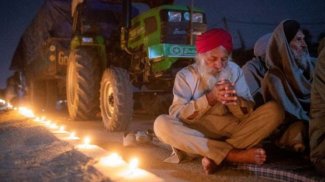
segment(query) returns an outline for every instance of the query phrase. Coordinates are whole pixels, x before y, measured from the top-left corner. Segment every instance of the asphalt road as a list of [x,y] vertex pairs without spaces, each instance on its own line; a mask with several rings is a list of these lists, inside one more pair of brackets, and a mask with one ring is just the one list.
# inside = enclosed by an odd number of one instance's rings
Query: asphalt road
[[[141,160],[139,167],[149,171],[153,173],[167,181],[196,181],[242,181],[277,181],[275,180],[268,179],[253,175],[246,171],[242,171],[226,168],[219,171],[213,175],[204,175],[201,165],[201,159],[196,159],[196,160],[179,164],[169,164],[162,161],[169,156],[171,152],[170,147],[156,140],[148,144],[139,144],[133,147],[123,147],[123,132],[107,132],[104,127],[103,123],[99,120],[95,121],[70,121],[66,114],[60,114],[48,115],[47,117],[56,122],[65,125],[66,129],[70,131],[75,131],[78,136],[89,136],[92,138],[92,142],[108,151],[116,151],[122,155],[126,160],[131,157],[136,156]],[[152,129],[155,117],[146,115],[134,115],[130,125],[129,130],[134,131],[145,131],[148,129]]]

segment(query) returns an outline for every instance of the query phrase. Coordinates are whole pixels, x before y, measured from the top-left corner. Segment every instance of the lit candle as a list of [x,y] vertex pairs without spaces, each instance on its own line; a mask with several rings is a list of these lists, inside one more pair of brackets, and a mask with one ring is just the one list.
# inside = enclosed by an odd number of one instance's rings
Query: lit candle
[[29,109],[25,107],[19,107],[18,109],[19,113],[29,118],[31,118],[35,117],[35,116],[32,110]]
[[45,124],[48,128],[52,123],[52,121],[49,120],[45,121],[44,125]]
[[68,139],[72,140],[76,140],[79,139],[76,135],[76,133],[75,132],[71,132],[68,138]]
[[7,103],[7,107],[10,109],[14,108],[13,107],[10,103]]
[[65,132],[65,126],[63,124],[61,127],[60,125],[59,131],[61,132]]
[[41,122],[41,118],[37,117],[33,120],[36,122]]
[[57,124],[53,123],[48,126],[50,129],[57,129],[58,128]]
[[133,158],[129,163],[129,168],[131,171],[131,172],[135,170],[138,166],[139,161],[138,160],[137,158]]
[[109,155],[109,156],[101,158],[100,162],[104,165],[106,166],[113,167],[121,166],[121,165],[125,164],[125,163],[121,157],[121,155],[120,157],[117,153],[113,153]]
[[83,147],[85,148],[89,148],[91,146],[90,143],[90,139],[87,135],[84,139]]

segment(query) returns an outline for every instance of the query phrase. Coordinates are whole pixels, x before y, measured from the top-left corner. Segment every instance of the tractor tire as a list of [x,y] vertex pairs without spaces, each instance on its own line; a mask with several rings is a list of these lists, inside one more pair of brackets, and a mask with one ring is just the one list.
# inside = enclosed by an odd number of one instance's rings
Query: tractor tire
[[99,111],[99,93],[101,73],[100,64],[97,54],[97,51],[89,48],[79,48],[71,52],[69,56],[66,85],[67,97],[67,104],[69,115],[72,120],[90,120],[96,118],[96,115]]
[[105,128],[109,131],[125,131],[128,127],[129,123],[132,119],[133,109],[133,94],[132,85],[129,79],[129,75],[127,71],[120,68],[113,67],[105,70],[102,77],[100,93],[100,102],[101,114],[102,118]]

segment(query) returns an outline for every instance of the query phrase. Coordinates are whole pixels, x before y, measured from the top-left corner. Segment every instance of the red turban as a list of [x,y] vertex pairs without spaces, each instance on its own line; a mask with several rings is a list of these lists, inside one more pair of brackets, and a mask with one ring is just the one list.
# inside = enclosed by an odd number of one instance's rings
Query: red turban
[[213,49],[217,47],[222,45],[228,52],[228,53],[232,52],[233,45],[232,44],[232,38],[230,34],[226,31],[222,29],[218,28],[214,28],[214,29],[209,30],[202,34],[197,36],[196,41],[196,49],[198,53],[204,53]]

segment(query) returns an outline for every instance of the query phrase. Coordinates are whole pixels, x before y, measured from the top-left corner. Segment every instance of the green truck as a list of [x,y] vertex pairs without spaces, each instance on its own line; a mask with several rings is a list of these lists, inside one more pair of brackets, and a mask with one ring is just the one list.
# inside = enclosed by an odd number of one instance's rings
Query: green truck
[[[132,119],[133,109],[133,94],[135,89],[141,92],[171,92],[175,73],[181,68],[192,63],[196,52],[193,44],[195,36],[205,31],[207,27],[206,17],[203,11],[196,8],[170,4],[163,1],[147,1],[149,9],[136,15],[132,11],[132,2],[128,0],[123,0],[122,6],[115,1],[104,1],[79,0],[72,2],[73,27],[73,35],[68,62],[66,85],[67,97],[67,105],[70,117],[74,120],[87,120],[93,118],[96,114],[100,113],[106,129],[110,131],[118,131],[125,130]],[[111,22],[113,17],[122,24],[118,27],[114,27],[109,36],[105,36],[99,25],[103,23],[109,18]],[[116,11],[118,9],[122,11],[119,17],[109,12],[105,8]]]
[[[18,86],[25,85],[22,89],[32,104],[35,110],[54,110],[57,103],[66,101],[69,114],[72,120],[89,120],[101,117],[108,131],[117,131],[126,130],[132,118],[133,110],[138,104],[147,105],[151,112],[159,105],[152,102],[154,96],[160,96],[167,93],[171,95],[175,74],[180,69],[192,63],[196,52],[193,43],[197,35],[205,31],[207,27],[206,17],[203,11],[194,7],[174,5],[172,0],[75,0],[71,1],[51,0],[46,0],[32,23],[27,29],[21,39],[12,61],[11,69],[23,78],[16,81]],[[150,95],[149,99],[144,99],[138,95],[145,96]],[[146,8],[138,4],[147,4]],[[159,98],[166,100],[164,96]]]

